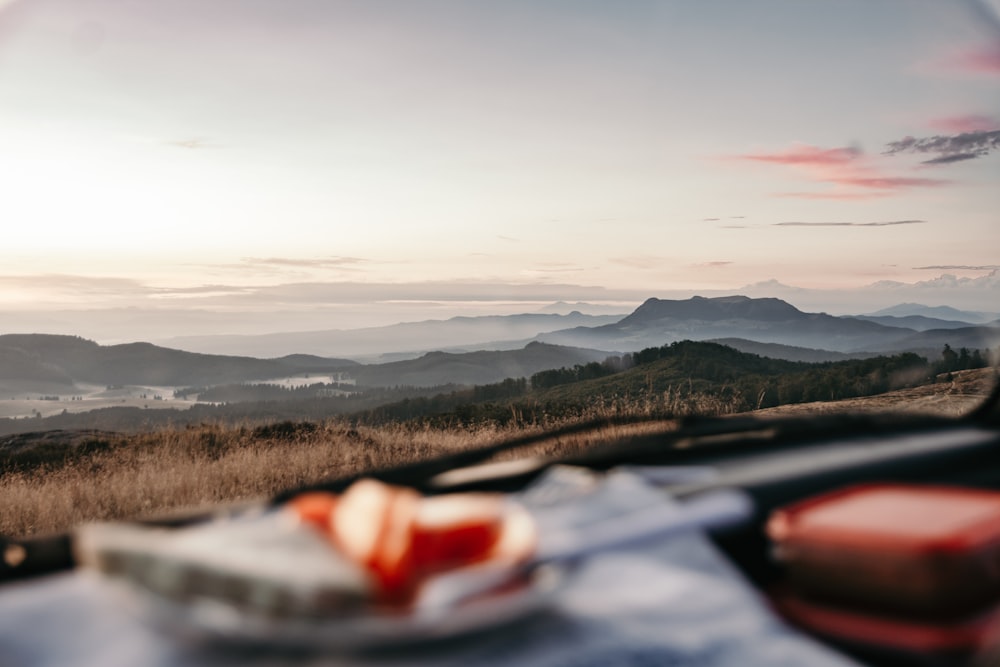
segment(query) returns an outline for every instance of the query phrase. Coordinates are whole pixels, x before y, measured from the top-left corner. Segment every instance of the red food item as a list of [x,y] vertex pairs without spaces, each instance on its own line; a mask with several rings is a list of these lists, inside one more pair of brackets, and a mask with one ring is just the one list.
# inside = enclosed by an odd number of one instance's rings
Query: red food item
[[925,658],[932,656],[964,656],[988,646],[994,630],[1000,626],[1000,605],[970,616],[944,622],[873,613],[867,610],[823,604],[795,594],[786,589],[771,590],[770,599],[776,610],[789,621],[814,633],[845,643],[872,648],[888,649]]
[[411,599],[425,578],[448,570],[492,559],[512,565],[527,558],[534,552],[536,540],[534,523],[527,511],[509,504],[499,495],[466,493],[424,498],[411,489],[393,486],[366,478],[355,483],[340,496],[323,493],[303,494],[288,504],[305,522],[321,530],[346,557],[369,571],[377,586],[376,596],[381,603],[402,604]]
[[828,493],[775,511],[768,524],[768,532],[776,545],[776,556],[785,563],[793,589],[806,594],[863,605],[867,607],[938,617],[967,615],[999,599],[1000,589],[1000,492],[951,487],[892,484],[866,484]]
[[452,494],[423,499],[417,513],[412,546],[414,563],[425,573],[439,571],[484,560],[490,556],[500,537],[504,525],[505,509],[503,501],[495,496],[483,494]]
[[410,547],[415,513],[421,497],[414,491],[366,479],[355,483],[342,495],[334,511],[330,522],[333,541],[348,558],[362,565],[374,575],[379,585],[382,596],[389,601],[407,597],[415,583],[415,571]]
[[330,520],[339,498],[335,494],[322,492],[314,492],[299,495],[287,504],[294,510],[301,520],[318,528],[325,533],[330,534]]

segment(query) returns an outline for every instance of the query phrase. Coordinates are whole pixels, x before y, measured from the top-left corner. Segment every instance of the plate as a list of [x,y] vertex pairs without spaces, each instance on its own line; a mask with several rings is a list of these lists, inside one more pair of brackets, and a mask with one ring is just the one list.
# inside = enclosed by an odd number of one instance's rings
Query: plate
[[567,578],[568,571],[555,567],[537,568],[529,580],[517,587],[472,599],[454,607],[418,613],[374,608],[351,614],[313,617],[292,615],[278,617],[238,608],[231,604],[210,598],[196,598],[183,602],[134,588],[131,593],[137,595],[149,621],[166,631],[202,641],[292,647],[303,647],[352,652],[403,646],[449,639],[501,627],[546,609]]
[[[543,565],[491,590],[448,606],[419,605],[419,595],[413,607],[380,607],[370,604],[365,575],[335,552],[322,536],[280,511],[273,510],[181,529],[161,529],[132,524],[97,524],[80,528],[75,542],[79,563],[118,585],[143,618],[166,632],[198,640],[333,650],[356,651],[441,640],[505,625],[548,607],[574,570],[570,565]],[[475,566],[462,570],[451,570],[448,575],[473,570]]]

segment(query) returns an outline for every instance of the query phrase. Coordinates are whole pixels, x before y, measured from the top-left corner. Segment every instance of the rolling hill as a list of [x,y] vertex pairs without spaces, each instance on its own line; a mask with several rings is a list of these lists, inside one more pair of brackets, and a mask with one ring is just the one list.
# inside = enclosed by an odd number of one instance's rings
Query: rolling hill
[[77,337],[34,334],[0,335],[0,382],[20,386],[62,386],[66,392],[77,383],[104,385],[206,386],[256,382],[309,373],[335,372],[345,373],[359,385],[369,387],[464,385],[488,384],[510,377],[525,377],[542,370],[603,360],[609,355],[605,351],[572,348],[534,342],[518,349],[461,353],[431,352],[415,359],[379,364],[362,365],[354,361],[299,354],[272,359],[194,353],[142,343],[105,346]]
[[519,350],[483,351],[464,353],[433,352],[425,354],[417,359],[362,366],[351,371],[359,386],[410,386],[425,387],[449,384],[476,385],[498,382],[507,378],[527,377],[539,371],[604,360],[610,355],[605,351],[560,346],[536,342],[532,342]]
[[350,360],[295,357],[275,359],[200,354],[160,347],[147,343],[134,343],[106,346],[78,337],[41,334],[0,334],[0,359],[17,361],[10,364],[0,362],[0,380],[47,381],[58,380],[71,387],[76,382],[104,385],[145,385],[178,386],[271,379],[305,371],[325,371],[345,369],[358,365]]
[[567,381],[543,385],[534,378],[522,388],[500,386],[496,392],[488,392],[482,387],[381,405],[358,415],[359,420],[377,423],[388,420],[429,419],[434,423],[498,421],[505,424],[509,419],[539,420],[546,416],[579,417],[595,414],[616,414],[623,411],[664,414],[739,412],[789,403],[841,399],[875,394],[930,381],[936,368],[917,354],[904,354],[818,363],[796,362],[758,356],[712,342],[681,341],[631,354],[632,367],[577,379],[567,373]]
[[873,322],[893,327],[907,328],[917,331],[924,331],[934,329],[956,329],[968,327],[973,323],[963,321],[942,319],[920,315],[895,316],[889,315],[876,316],[872,315],[853,316],[856,319]]
[[917,303],[901,303],[891,307],[885,308],[868,315],[876,317],[881,316],[903,317],[916,316],[945,320],[964,322],[968,324],[984,324],[994,320],[1000,319],[1000,312],[986,312],[961,310],[947,306],[928,306]]
[[597,326],[618,321],[622,315],[586,315],[575,311],[568,314],[534,313],[500,316],[456,317],[445,320],[432,320],[358,329],[294,332],[259,335],[229,335],[173,337],[158,342],[171,347],[205,353],[226,353],[268,357],[280,354],[303,353],[325,356],[348,357],[373,362],[386,353],[398,357],[402,352],[412,359],[426,352],[457,349],[467,350],[476,346],[502,350],[521,346],[537,334],[578,326]]

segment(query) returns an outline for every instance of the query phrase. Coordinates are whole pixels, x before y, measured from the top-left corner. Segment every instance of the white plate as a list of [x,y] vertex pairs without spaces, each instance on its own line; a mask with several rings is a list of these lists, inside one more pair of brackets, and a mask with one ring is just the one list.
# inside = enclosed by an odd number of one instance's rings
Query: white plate
[[[344,650],[358,650],[442,639],[502,625],[546,607],[568,578],[571,567],[551,565],[534,568],[522,581],[448,606],[419,605],[419,596],[413,608],[372,607],[367,601],[364,575],[332,550],[326,539],[277,511],[174,530],[155,529],[133,524],[98,524],[80,529],[76,542],[79,561],[109,580],[119,583],[141,615],[162,629],[198,639]],[[472,567],[449,574],[475,571]]]
[[131,589],[153,624],[167,631],[204,641],[315,648],[342,651],[360,651],[442,640],[502,626],[545,609],[566,581],[569,571],[556,567],[542,567],[535,570],[531,579],[522,586],[469,600],[454,607],[414,613],[373,609],[365,613],[332,617],[266,616],[240,609],[215,599],[195,598],[182,603],[136,588]]

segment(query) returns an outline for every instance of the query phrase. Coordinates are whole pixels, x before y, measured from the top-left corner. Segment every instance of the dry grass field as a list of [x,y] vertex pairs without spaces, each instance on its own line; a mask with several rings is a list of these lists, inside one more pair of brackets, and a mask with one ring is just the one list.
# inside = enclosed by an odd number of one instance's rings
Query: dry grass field
[[[21,536],[65,530],[81,522],[154,515],[212,504],[265,498],[285,489],[364,471],[428,458],[544,429],[538,425],[441,429],[395,425],[379,427],[353,427],[341,419],[322,422],[231,427],[211,425],[163,430],[139,435],[97,434],[71,455],[48,442],[49,452],[41,461],[0,466],[0,534]],[[993,370],[955,372],[952,380],[861,399],[792,405],[758,411],[760,415],[906,409],[954,416],[973,408],[988,393],[993,381]],[[533,453],[545,456],[563,455],[640,430],[664,429],[664,422],[618,427],[583,435],[565,437],[535,446]],[[684,411],[711,414],[727,413],[726,407],[707,398],[703,404],[688,401]],[[9,437],[0,440],[0,453],[13,447]],[[642,415],[648,404],[633,412]]]
[[839,400],[786,405],[760,410],[755,413],[762,416],[779,415],[802,415],[849,411],[856,412],[898,411],[956,417],[971,411],[985,399],[996,381],[997,372],[993,367],[955,372],[938,378],[938,382],[884,393],[872,396]]
[[[161,514],[213,504],[263,499],[290,488],[493,443],[504,438],[543,430],[539,427],[480,427],[473,430],[414,428],[397,425],[376,428],[354,427],[335,420],[316,424],[279,424],[269,433],[267,427],[231,428],[210,425],[143,434],[105,438],[100,449],[66,459],[0,473],[0,534],[18,536],[49,533],[64,530],[84,521],[120,519]],[[602,431],[540,443],[530,450],[535,455],[552,456],[578,451],[599,440],[607,440],[622,436],[628,427],[615,427]]]

